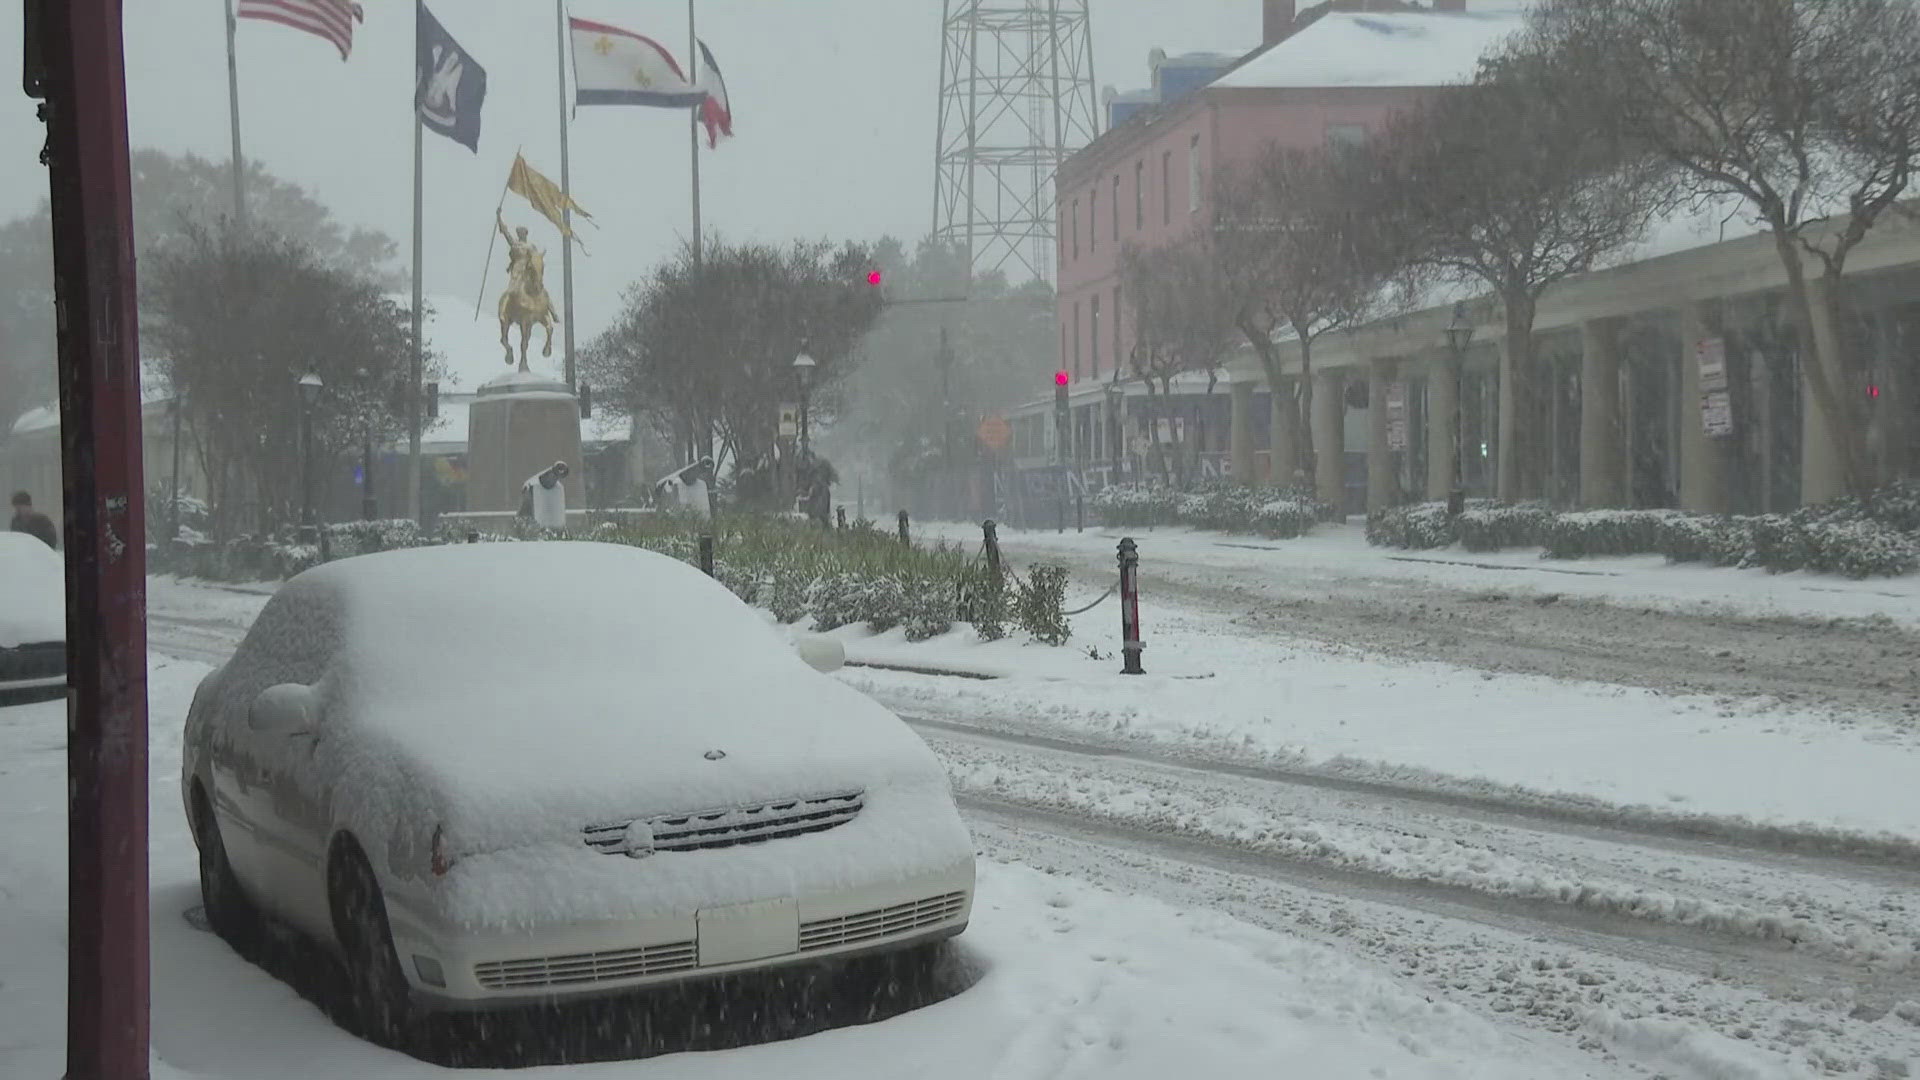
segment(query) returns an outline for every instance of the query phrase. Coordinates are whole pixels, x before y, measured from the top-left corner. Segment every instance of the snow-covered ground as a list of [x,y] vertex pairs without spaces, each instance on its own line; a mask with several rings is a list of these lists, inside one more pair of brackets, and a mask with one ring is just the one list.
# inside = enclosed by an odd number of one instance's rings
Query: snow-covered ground
[[[1496,589],[1599,600],[1613,604],[1676,611],[1710,611],[1819,619],[1882,617],[1907,626],[1920,627],[1920,575],[1858,581],[1807,572],[1773,574],[1757,569],[1743,570],[1668,563],[1662,556],[1611,557],[1580,560],[1546,560],[1536,548],[1477,554],[1459,550],[1407,551],[1369,546],[1359,523],[1319,527],[1307,536],[1285,541],[1242,537],[1177,527],[1133,530],[1001,531],[1003,541],[1025,552],[1057,552],[1104,556],[1111,564],[1119,538],[1131,534],[1141,546],[1143,573],[1152,574],[1159,562],[1232,575],[1285,575],[1299,581],[1328,576],[1375,582],[1382,587],[1418,582],[1466,591]],[[982,532],[977,525],[931,521],[913,526],[917,540],[979,546]]]
[[[984,861],[973,926],[962,940],[964,955],[983,971],[979,982],[952,999],[888,1021],[739,1050],[682,1054],[641,1062],[530,1069],[532,1077],[908,1076],[964,1078],[1266,1076],[1278,1069],[1313,1077],[1548,1078],[1635,1075],[1558,1040],[1508,1028],[1454,1004],[1439,1002],[1374,963],[1215,913],[1188,910],[1026,866]],[[156,1080],[363,1080],[435,1076],[445,1070],[370,1046],[336,1028],[312,1005],[186,922],[181,913],[198,902],[192,845],[180,808],[177,779],[181,717],[207,664],[155,654],[151,666],[153,969]],[[64,1054],[64,710],[54,703],[0,710],[0,817],[10,824],[0,847],[0,939],[9,946],[0,979],[0,1077],[56,1076]]]

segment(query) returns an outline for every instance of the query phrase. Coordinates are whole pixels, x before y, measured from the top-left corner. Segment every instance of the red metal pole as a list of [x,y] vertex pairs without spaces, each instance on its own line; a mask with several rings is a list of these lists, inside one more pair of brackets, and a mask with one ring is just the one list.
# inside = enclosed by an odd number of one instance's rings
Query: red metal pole
[[69,700],[69,867],[68,1080],[147,1080],[149,1068],[149,919],[144,494],[129,161],[120,0],[66,0],[41,6],[40,54],[45,66],[64,476]]

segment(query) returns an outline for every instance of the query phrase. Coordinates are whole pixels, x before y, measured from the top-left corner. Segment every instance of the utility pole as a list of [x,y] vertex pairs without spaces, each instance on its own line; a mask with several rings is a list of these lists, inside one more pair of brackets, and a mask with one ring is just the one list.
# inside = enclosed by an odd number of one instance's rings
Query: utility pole
[[43,99],[54,255],[65,510],[68,703],[68,995],[66,1080],[147,1080],[149,1067],[148,727],[146,689],[144,482],[121,0],[26,0],[23,83],[27,95]]

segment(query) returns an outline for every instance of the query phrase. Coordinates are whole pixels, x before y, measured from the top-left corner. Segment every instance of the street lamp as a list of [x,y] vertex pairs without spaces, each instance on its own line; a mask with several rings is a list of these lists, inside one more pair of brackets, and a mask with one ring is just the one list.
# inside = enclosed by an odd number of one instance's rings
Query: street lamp
[[1116,366],[1115,377],[1105,386],[1109,415],[1109,447],[1112,471],[1112,484],[1117,485],[1123,481],[1124,424],[1121,413],[1125,390],[1118,377],[1119,372]]
[[312,483],[312,411],[324,386],[323,380],[310,371],[297,381],[301,407],[301,471],[302,503],[301,526],[304,540],[311,540],[315,528]]
[[[373,435],[370,423],[363,433],[363,457],[361,473],[362,499],[362,520],[371,521],[377,518],[377,502],[374,490],[374,468]],[[370,386],[370,374],[364,366],[356,370],[356,377],[364,388]]]
[[1464,357],[1473,340],[1475,329],[1467,314],[1467,305],[1463,300],[1454,304],[1452,319],[1445,330],[1446,343],[1452,358],[1450,376],[1454,382],[1454,405],[1451,464],[1452,476],[1448,499],[1448,514],[1457,514],[1463,511],[1465,502],[1462,428],[1464,411],[1462,396]]
[[803,458],[810,450],[810,391],[818,363],[808,354],[806,345],[803,341],[801,350],[792,363],[800,394],[800,445]]

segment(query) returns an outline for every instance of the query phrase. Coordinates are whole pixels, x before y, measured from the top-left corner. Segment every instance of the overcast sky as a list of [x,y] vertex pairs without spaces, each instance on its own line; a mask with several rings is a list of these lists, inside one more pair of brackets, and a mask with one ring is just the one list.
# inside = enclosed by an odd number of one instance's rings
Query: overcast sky
[[[920,237],[929,226],[942,0],[698,0],[699,31],[727,76],[737,137],[701,157],[706,225],[736,239]],[[251,20],[240,25],[238,45],[244,151],[278,175],[305,184],[344,221],[382,228],[407,251],[411,226],[412,5],[401,0],[362,0],[367,13],[348,63],[320,38]],[[516,150],[559,179],[555,15],[546,0],[440,0],[429,5],[448,31],[487,69],[489,83],[479,155],[429,132],[425,138],[425,269],[429,293],[473,298],[477,294],[495,205]],[[590,252],[574,262],[578,334],[589,337],[611,317],[622,289],[689,235],[687,122],[684,113],[640,108],[581,108],[571,127],[572,191],[602,226],[582,230]],[[223,0],[136,0],[125,6],[132,144],[225,159],[229,151]],[[1261,0],[1092,0],[1096,80],[1126,89],[1146,84],[1149,49],[1240,51],[1258,44]],[[29,101],[19,96],[0,115],[0,139],[14,151],[0,159],[0,216],[30,211],[46,190],[36,158],[43,137]],[[685,64],[687,6],[679,0],[570,0],[571,14],[613,22],[663,41]],[[530,224],[549,251],[549,287],[560,292],[556,236],[522,204],[508,203],[509,222]],[[20,19],[0,19],[7,87],[19,87]],[[489,293],[501,285],[498,251]]]

